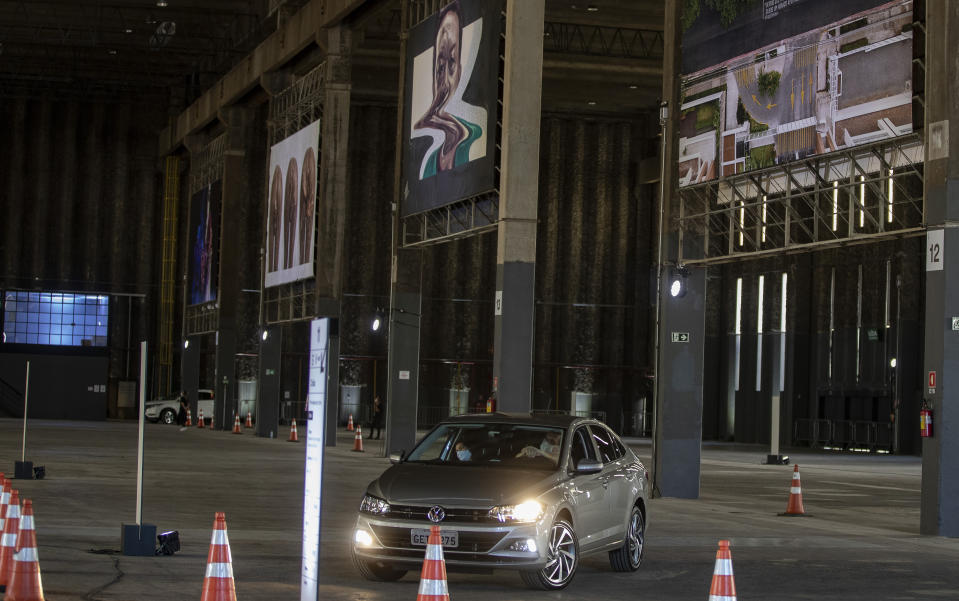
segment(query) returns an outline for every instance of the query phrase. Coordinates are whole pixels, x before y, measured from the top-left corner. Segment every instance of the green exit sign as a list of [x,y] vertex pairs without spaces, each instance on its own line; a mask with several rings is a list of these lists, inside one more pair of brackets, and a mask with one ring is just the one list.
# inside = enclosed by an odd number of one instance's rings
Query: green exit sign
[[688,343],[690,338],[689,332],[672,332],[672,342],[677,343]]

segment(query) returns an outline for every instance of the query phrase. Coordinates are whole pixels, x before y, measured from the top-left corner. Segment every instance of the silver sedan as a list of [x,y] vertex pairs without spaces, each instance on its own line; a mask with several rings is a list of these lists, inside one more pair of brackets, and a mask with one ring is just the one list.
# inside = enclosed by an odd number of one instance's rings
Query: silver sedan
[[528,586],[549,590],[561,589],[570,584],[582,556],[606,551],[614,571],[635,571],[642,561],[648,513],[648,472],[638,458],[607,426],[595,420],[566,416],[498,414],[460,415],[438,424],[409,453],[390,456],[394,464],[369,485],[360,505],[352,542],[352,560],[362,575],[370,580],[396,580],[422,564],[430,526],[439,524],[446,564],[449,570],[517,569]]

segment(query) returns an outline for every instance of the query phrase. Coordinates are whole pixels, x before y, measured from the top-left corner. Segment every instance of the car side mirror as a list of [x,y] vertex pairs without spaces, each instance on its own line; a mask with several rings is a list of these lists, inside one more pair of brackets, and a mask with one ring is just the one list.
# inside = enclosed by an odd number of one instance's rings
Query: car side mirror
[[397,464],[403,461],[405,453],[404,449],[399,451],[395,451],[389,454],[389,459],[392,464]]
[[582,459],[576,465],[575,473],[582,474],[591,474],[600,472],[603,468],[602,462],[596,460],[586,459]]

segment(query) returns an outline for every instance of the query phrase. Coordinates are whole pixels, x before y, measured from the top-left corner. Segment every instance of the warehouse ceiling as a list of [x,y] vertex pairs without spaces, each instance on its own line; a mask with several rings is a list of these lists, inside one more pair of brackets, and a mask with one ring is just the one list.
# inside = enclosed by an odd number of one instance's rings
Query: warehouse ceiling
[[[277,22],[300,8],[307,0],[0,0],[0,93],[10,95],[46,90],[84,96],[162,94],[172,111],[182,110],[276,29]],[[661,81],[663,2],[659,0],[594,0],[590,2],[547,0],[545,36],[544,109],[620,114],[649,109],[660,95]],[[370,0],[356,13],[355,22],[362,33],[356,36],[358,65],[394,62],[398,51],[399,0]],[[387,86],[395,92],[395,80],[386,76]]]

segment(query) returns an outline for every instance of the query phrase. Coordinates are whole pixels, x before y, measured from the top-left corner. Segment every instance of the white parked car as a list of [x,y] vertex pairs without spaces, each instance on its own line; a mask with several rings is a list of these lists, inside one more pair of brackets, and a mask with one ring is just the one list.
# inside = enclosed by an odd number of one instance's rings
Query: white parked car
[[[177,421],[177,415],[179,408],[178,396],[173,398],[152,400],[145,403],[145,418],[155,422],[161,422],[167,424],[175,424]],[[214,414],[214,398],[212,389],[198,389],[198,414],[193,416],[194,424],[198,418],[199,412],[201,409],[205,420],[211,420]]]

